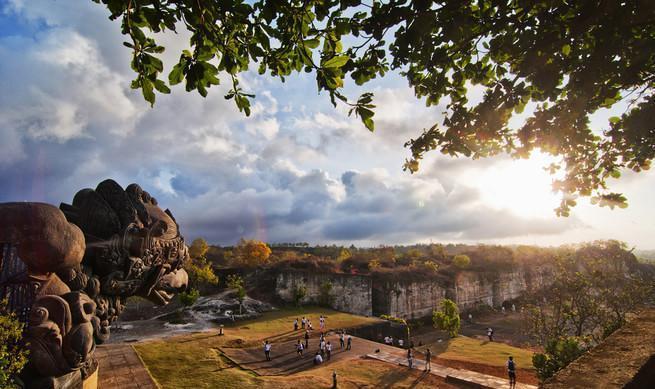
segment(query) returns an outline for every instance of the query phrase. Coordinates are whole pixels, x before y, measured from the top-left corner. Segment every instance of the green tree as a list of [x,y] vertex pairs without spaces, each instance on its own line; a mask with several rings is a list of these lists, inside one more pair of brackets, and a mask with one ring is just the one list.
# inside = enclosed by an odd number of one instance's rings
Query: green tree
[[209,249],[208,243],[202,238],[196,238],[189,247],[189,256],[194,259],[201,258],[205,257],[206,254]]
[[[220,84],[222,74],[232,82],[224,98],[233,100],[240,111],[250,114],[250,98],[255,97],[241,88],[237,77],[256,63],[260,74],[269,74],[282,80],[296,71],[314,73],[318,91],[326,91],[335,106],[342,101],[372,132],[374,111],[373,94],[367,93],[352,101],[343,92],[348,77],[359,86],[392,70],[406,78],[418,98],[430,106],[446,105],[445,117],[437,123],[425,123],[423,134],[406,142],[412,153],[404,168],[415,173],[424,154],[436,149],[447,155],[480,158],[506,152],[517,158],[524,158],[537,148],[558,158],[549,168],[552,173],[565,172],[554,180],[554,189],[563,193],[558,215],[568,215],[576,196],[593,196],[591,201],[602,206],[627,206],[624,195],[608,191],[608,179],[619,177],[622,169],[637,171],[648,169],[655,154],[652,118],[655,113],[655,57],[649,53],[655,34],[654,1],[497,1],[380,1],[290,0],[223,1],[213,0],[92,0],[107,7],[111,20],[121,19],[121,32],[129,38],[124,44],[132,51],[131,67],[137,74],[130,87],[141,90],[145,99],[154,105],[156,92],[171,93],[163,76],[164,65],[159,57],[165,49],[154,40],[153,35],[182,26],[191,32],[190,48],[184,49],[168,75],[169,86],[185,82],[185,89],[206,96],[211,86]],[[628,106],[623,116],[610,118],[604,128],[591,128],[589,114],[621,104]],[[520,126],[510,126],[510,118],[526,109],[527,120]],[[472,86],[482,93],[482,100],[472,104],[467,93]]]
[[297,285],[293,288],[292,293],[292,295],[294,303],[296,306],[300,306],[302,301],[305,297],[307,293],[307,289],[305,285]]
[[[205,256],[209,248],[209,246],[205,240],[201,238],[196,238],[189,247],[189,258],[183,265],[189,276],[189,286],[190,292],[196,291],[204,285],[216,285],[219,283],[219,279],[214,272],[211,263],[207,260]],[[186,301],[190,301],[187,297]]]
[[572,362],[586,351],[577,337],[562,337],[550,340],[546,345],[544,353],[534,353],[532,361],[537,373],[538,378],[543,381],[551,377],[560,370]]
[[190,306],[194,304],[198,299],[200,297],[200,293],[198,289],[193,288],[189,290],[179,294],[180,302],[185,306]]
[[452,261],[455,266],[461,269],[464,269],[470,266],[471,261],[469,257],[470,256],[468,256],[464,254],[459,254],[454,256]]
[[7,300],[0,300],[0,388],[8,388],[15,387],[14,377],[21,371],[27,362],[28,352],[22,344],[22,334],[24,325],[18,320],[15,314],[7,309]]
[[333,304],[335,297],[332,292],[333,290],[333,285],[331,281],[326,281],[321,283],[320,287],[319,298],[319,304],[324,306],[329,307]]
[[246,293],[245,284],[243,279],[241,276],[234,274],[228,276],[227,283],[228,287],[235,290],[237,295],[237,299],[239,302],[239,313],[242,314],[242,308],[244,299],[245,301]]
[[460,317],[458,308],[455,302],[449,299],[443,299],[440,304],[440,310],[433,310],[433,321],[434,327],[448,332],[451,337],[457,337],[460,327]]

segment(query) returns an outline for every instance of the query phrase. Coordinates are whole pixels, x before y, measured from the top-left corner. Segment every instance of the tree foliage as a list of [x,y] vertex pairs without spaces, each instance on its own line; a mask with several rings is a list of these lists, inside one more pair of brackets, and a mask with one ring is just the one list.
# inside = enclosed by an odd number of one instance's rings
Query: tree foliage
[[458,254],[453,257],[452,264],[461,269],[464,269],[469,267],[471,263],[471,259],[467,255],[463,254]]
[[189,260],[186,261],[183,266],[189,276],[189,282],[190,290],[196,290],[203,285],[216,285],[220,282],[213,270],[211,263],[207,260],[205,256],[209,248],[209,246],[205,240],[201,238],[196,238],[189,247]]
[[551,377],[560,370],[572,362],[585,352],[585,348],[577,337],[563,337],[549,340],[545,347],[544,353],[534,353],[532,360],[538,377],[542,382]]
[[21,342],[23,329],[24,325],[19,321],[15,314],[7,309],[7,300],[0,300],[0,388],[10,388],[15,386],[14,378],[23,368],[27,362],[28,351]]
[[256,240],[248,240],[242,238],[234,248],[233,253],[234,260],[238,266],[249,267],[255,267],[267,264],[272,252],[270,248],[266,243]]
[[227,277],[227,283],[228,287],[236,291],[237,299],[239,302],[240,314],[242,311],[242,306],[245,299],[246,295],[245,283],[242,277],[236,274],[232,274]]
[[333,285],[331,281],[326,281],[321,284],[319,290],[319,295],[318,300],[319,304],[323,306],[330,307],[334,303],[335,297],[333,290]]
[[[446,155],[479,158],[506,152],[517,158],[526,158],[536,148],[559,158],[549,169],[566,173],[554,181],[554,188],[564,194],[557,214],[568,215],[577,195],[592,196],[592,201],[602,206],[627,206],[622,194],[609,192],[607,181],[620,176],[622,168],[637,171],[648,169],[655,154],[655,130],[650,119],[655,113],[655,58],[650,47],[655,36],[654,1],[554,1],[536,0],[425,1],[295,0],[288,1],[148,0],[92,0],[107,7],[111,20],[121,19],[122,33],[130,38],[123,44],[133,51],[131,65],[136,74],[131,86],[142,91],[145,99],[154,105],[156,92],[169,93],[159,55],[165,50],[152,37],[157,33],[184,28],[191,32],[189,48],[184,50],[168,75],[168,85],[185,83],[185,89],[206,96],[209,88],[227,78],[232,82],[224,98],[234,100],[239,110],[249,114],[252,95],[241,88],[238,75],[256,63],[259,73],[283,79],[295,72],[314,73],[318,90],[327,92],[333,104],[345,102],[369,130],[375,129],[373,95],[367,92],[352,101],[343,94],[347,77],[359,86],[392,70],[406,78],[418,98],[428,106],[445,106],[443,121],[425,124],[423,134],[406,142],[413,156],[405,162],[405,169],[415,173],[424,154],[436,149]],[[628,105],[623,116],[610,118],[605,128],[591,128],[589,114],[622,103]],[[512,126],[509,120],[526,109],[527,120],[522,125]],[[484,95],[480,102],[471,102],[467,93],[473,86]]]
[[457,337],[460,327],[460,317],[458,308],[455,302],[449,299],[443,299],[440,304],[440,309],[433,311],[433,321],[434,327],[448,332],[451,337]]
[[180,302],[185,306],[190,306],[194,304],[198,299],[200,297],[200,293],[198,289],[193,288],[187,291],[186,291],[179,294]]
[[209,249],[209,246],[205,239],[201,238],[196,238],[189,247],[189,256],[194,259],[198,258],[205,257]]
[[300,284],[295,286],[294,287],[292,291],[292,295],[294,303],[296,306],[300,306],[302,301],[305,297],[307,294],[307,289],[305,285]]

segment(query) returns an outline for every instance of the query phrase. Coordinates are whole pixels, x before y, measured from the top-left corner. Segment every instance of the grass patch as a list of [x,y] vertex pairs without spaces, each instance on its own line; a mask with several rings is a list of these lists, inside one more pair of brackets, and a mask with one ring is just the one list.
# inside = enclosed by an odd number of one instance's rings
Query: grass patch
[[532,351],[515,347],[499,342],[490,342],[487,340],[476,339],[459,335],[461,336],[441,342],[432,343],[418,348],[421,352],[430,347],[432,355],[445,359],[464,361],[494,366],[505,366],[507,360],[509,356],[513,356],[518,368],[529,369],[533,369],[532,362]]
[[[319,327],[319,315],[327,316],[327,329],[345,328],[373,323],[380,320],[375,318],[368,318],[317,307],[302,307],[300,308],[286,308],[265,313],[258,319],[235,323],[225,326],[225,336],[218,336],[215,331],[173,337],[161,340],[145,342],[134,345],[135,349],[156,381],[164,388],[283,388],[306,387],[331,387],[331,376],[334,366],[311,370],[311,374],[301,373],[285,377],[260,377],[249,371],[233,365],[221,352],[217,347],[247,347],[261,343],[265,338],[277,342],[297,337],[298,333],[293,332],[293,320],[304,316],[311,319],[316,331]],[[354,370],[350,376],[354,376],[370,374],[365,368],[359,373]],[[371,382],[369,378],[364,377],[362,382]]]

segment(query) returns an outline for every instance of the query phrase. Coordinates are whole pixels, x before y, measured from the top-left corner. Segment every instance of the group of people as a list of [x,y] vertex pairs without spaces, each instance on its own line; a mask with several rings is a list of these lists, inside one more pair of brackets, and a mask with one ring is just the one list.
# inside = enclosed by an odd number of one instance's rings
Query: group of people
[[[322,315],[319,318],[320,335],[319,340],[319,349],[314,356],[314,365],[322,364],[325,360],[330,360],[332,355],[333,347],[332,343],[326,339],[325,335],[326,323],[327,318]],[[298,356],[302,358],[304,353],[309,347],[310,331],[312,331],[313,327],[310,319],[303,316],[301,320],[297,318],[293,322],[294,331],[304,330],[304,344],[300,338],[295,345]],[[352,336],[346,334],[343,329],[339,334],[340,349],[351,350],[352,346]],[[271,353],[272,345],[267,339],[264,343],[264,351],[267,362],[271,360]]]

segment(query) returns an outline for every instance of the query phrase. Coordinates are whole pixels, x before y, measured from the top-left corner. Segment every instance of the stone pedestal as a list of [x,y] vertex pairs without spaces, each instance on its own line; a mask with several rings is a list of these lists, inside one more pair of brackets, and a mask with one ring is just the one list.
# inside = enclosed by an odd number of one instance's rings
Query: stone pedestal
[[95,371],[84,380],[83,381],[82,385],[82,389],[97,389],[98,387],[98,373],[99,367],[97,367]]

